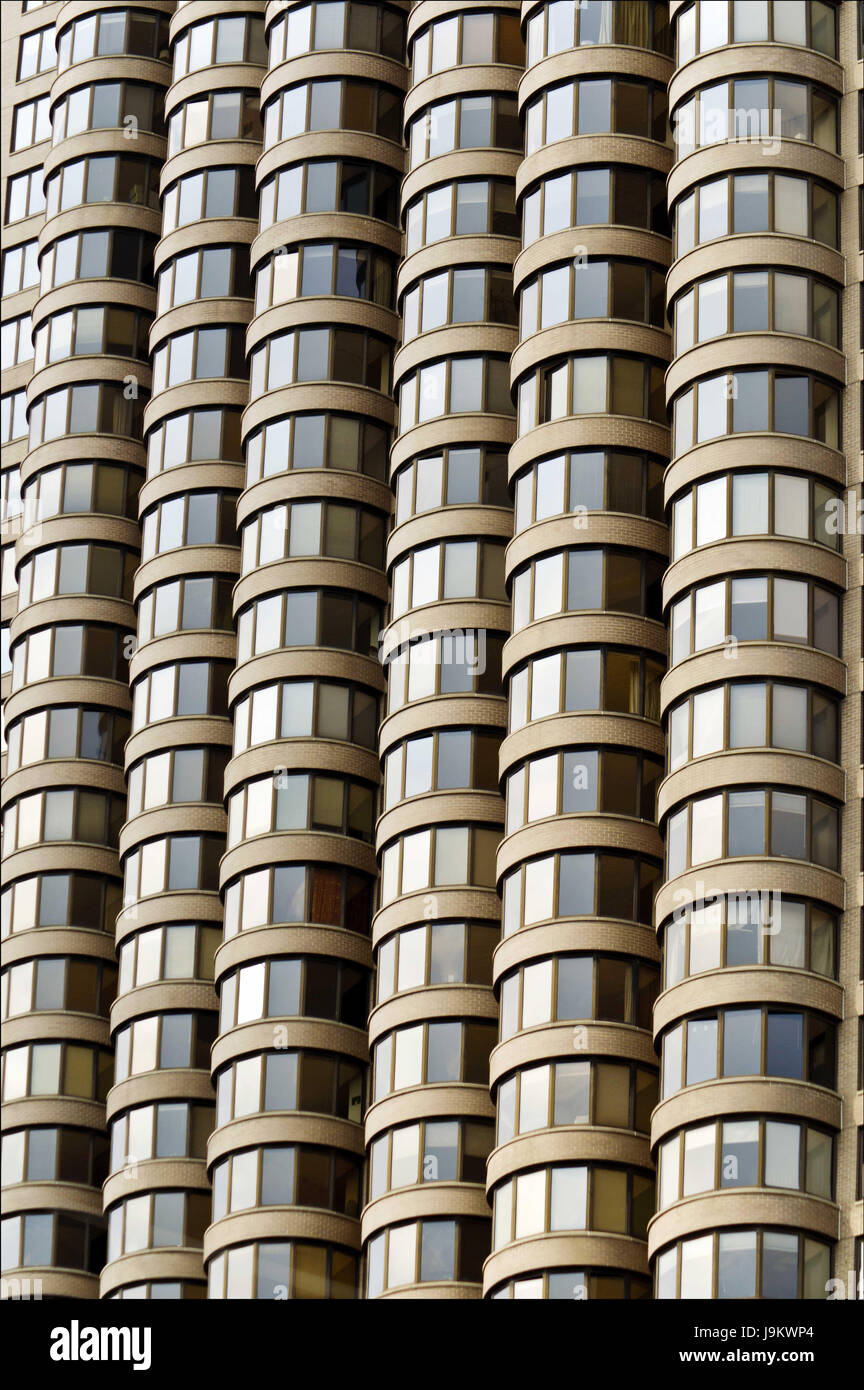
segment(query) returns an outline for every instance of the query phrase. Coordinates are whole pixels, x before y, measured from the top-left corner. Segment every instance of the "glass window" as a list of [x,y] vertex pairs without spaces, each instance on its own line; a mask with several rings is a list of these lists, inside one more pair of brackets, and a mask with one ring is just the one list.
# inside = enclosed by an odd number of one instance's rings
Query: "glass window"
[[686,1084],[691,1085],[714,1078],[717,1074],[717,1019],[708,1018],[688,1021],[687,1026]]

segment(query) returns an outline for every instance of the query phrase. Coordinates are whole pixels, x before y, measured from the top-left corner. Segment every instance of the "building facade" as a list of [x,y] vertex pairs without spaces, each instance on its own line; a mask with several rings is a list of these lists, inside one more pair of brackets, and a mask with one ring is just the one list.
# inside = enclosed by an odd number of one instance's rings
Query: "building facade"
[[54,1],[3,6],[2,520],[3,1297],[118,1298],[821,1298],[862,1278],[862,981],[862,322],[862,5],[824,0],[257,0]]

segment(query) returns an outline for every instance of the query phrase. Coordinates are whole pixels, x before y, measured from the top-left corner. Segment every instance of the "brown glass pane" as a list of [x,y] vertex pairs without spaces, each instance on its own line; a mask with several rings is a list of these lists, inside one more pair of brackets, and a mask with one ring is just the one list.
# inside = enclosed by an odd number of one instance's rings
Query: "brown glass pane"
[[609,813],[633,816],[638,814],[639,770],[637,757],[631,754],[607,751],[603,755],[603,809]]
[[307,1053],[300,1057],[300,1066],[299,1109],[327,1114],[332,1113],[333,1099],[334,1059],[326,1055]]
[[337,926],[341,924],[342,874],[340,870],[317,867],[312,872],[312,888],[309,912],[311,922]]
[[295,1244],[293,1248],[294,1264],[293,1297],[297,1299],[323,1299],[327,1297],[327,1247],[301,1244]]
[[296,1162],[297,1182],[295,1198],[297,1205],[327,1208],[330,1204],[330,1158],[326,1152],[318,1149],[301,1146],[296,1150]]
[[589,1222],[591,1228],[602,1231],[628,1233],[627,1175],[626,1171],[603,1168],[595,1168],[591,1172],[592,1195]]
[[629,960],[610,957],[599,957],[596,962],[597,996],[597,1017],[601,1019],[625,1022],[631,1022],[633,1009],[632,990],[633,967]]

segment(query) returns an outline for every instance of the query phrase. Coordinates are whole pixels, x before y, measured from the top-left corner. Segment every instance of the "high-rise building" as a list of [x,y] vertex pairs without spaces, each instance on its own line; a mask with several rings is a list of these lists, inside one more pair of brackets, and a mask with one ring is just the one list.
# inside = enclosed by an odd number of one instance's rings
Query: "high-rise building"
[[861,1279],[864,1104],[862,473],[864,262],[862,7],[856,0],[232,0],[4,4],[2,111],[3,1297],[66,1298],[820,1299]]

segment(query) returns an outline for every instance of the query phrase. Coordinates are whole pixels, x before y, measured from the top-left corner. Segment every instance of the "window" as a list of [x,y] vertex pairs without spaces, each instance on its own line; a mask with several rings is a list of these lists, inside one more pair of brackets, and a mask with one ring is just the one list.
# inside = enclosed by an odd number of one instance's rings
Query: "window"
[[215,952],[222,939],[218,928],[190,923],[179,923],[144,930],[124,939],[119,950],[121,993],[154,981],[175,979],[212,980]]
[[664,89],[651,83],[617,78],[592,78],[566,82],[549,88],[525,105],[525,153],[529,156],[545,145],[577,135],[613,132],[669,143]]
[[555,0],[552,4],[539,8],[529,19],[527,29],[527,62],[532,64],[547,56],[568,50],[575,44],[586,46],[614,44],[646,48],[672,56],[671,33],[663,6],[655,3],[615,3],[611,0]]
[[663,1099],[682,1088],[720,1077],[756,1075],[791,1078],[830,1088],[835,1087],[835,1024],[815,1014],[806,1014],[763,1007],[724,1009],[715,1014],[691,1019],[668,1030],[663,1036]]
[[282,956],[242,968],[221,978],[220,987],[220,1029],[224,1031],[240,1024],[264,1017],[292,1017],[325,1018],[365,1031],[369,1005],[369,973],[348,963],[322,957],[292,958]]
[[32,402],[29,413],[29,444],[31,449],[42,443],[69,434],[107,434],[139,438],[143,412],[150,394],[139,386],[136,398],[127,399],[124,386],[114,382],[89,382],[49,391]]
[[[394,170],[368,162],[316,160],[287,166],[263,182],[260,189],[260,225],[262,230],[276,222],[288,220],[303,212],[343,211],[380,220],[396,226],[398,217],[397,176]],[[250,183],[250,200],[253,195]]]
[[835,519],[839,500],[835,490],[801,474],[734,472],[699,484],[673,503],[673,555],[676,560],[696,546],[739,535],[773,534],[818,542],[835,550],[840,548],[840,533]]
[[701,90],[673,112],[672,120],[676,133],[678,159],[698,148],[726,140],[774,142],[781,138],[811,142],[835,154],[838,148],[837,99],[813,84],[777,78],[750,78],[721,83]]
[[345,650],[354,650],[367,655],[377,655],[381,606],[351,592],[339,590],[293,590],[263,599],[242,610],[237,616],[238,640],[238,663],[253,656],[282,647],[323,646]]
[[697,343],[731,332],[782,332],[813,338],[836,347],[840,341],[839,296],[836,289],[813,277],[770,270],[747,270],[705,279],[677,300],[674,308],[676,353],[682,352]]
[[4,830],[10,850],[43,841],[80,840],[88,843],[111,844],[125,816],[125,797],[82,789],[63,789],[29,794],[9,803],[3,817]]
[[41,258],[42,292],[77,279],[90,279],[107,277],[148,282],[152,275],[153,254],[156,238],[137,232],[118,228],[113,230],[91,231],[60,237],[46,248]]
[[521,148],[520,127],[515,98],[510,96],[477,94],[434,103],[409,122],[406,135],[409,144],[411,169],[426,160],[459,148],[486,148],[495,147],[516,150]]
[[15,1183],[51,1180],[94,1186],[101,1184],[108,1175],[108,1147],[104,1136],[67,1126],[30,1126],[25,1129],[8,1132],[3,1143],[3,1186]]
[[[808,1236],[770,1230],[734,1230],[682,1241],[659,1254],[656,1267],[655,1297],[659,1299],[680,1298],[787,1298],[824,1299],[831,1272],[831,1246]],[[757,1269],[762,1271],[757,1285]]]
[[218,580],[205,575],[158,585],[142,592],[139,598],[138,648],[151,639],[174,631],[203,630],[233,631],[232,604],[233,583],[229,580]]
[[242,874],[225,887],[225,939],[239,932],[273,924],[310,922],[342,927],[365,935],[369,935],[372,897],[372,883],[367,875],[333,866],[298,863],[281,863],[273,867]]
[[464,357],[445,359],[425,366],[399,383],[400,430],[404,433],[414,425],[445,414],[486,413],[512,416],[514,412],[510,392],[508,359],[491,355],[484,357]]
[[485,1160],[495,1140],[492,1123],[460,1120],[442,1120],[402,1126],[386,1132],[370,1145],[370,1199],[399,1188],[421,1182],[454,1181],[481,1183],[485,1182]]
[[387,1228],[370,1241],[367,1256],[367,1298],[375,1298],[386,1289],[408,1284],[451,1280],[478,1284],[482,1282],[482,1263],[489,1248],[490,1222],[478,1219],[462,1218],[458,1220],[429,1220]]
[[515,485],[516,533],[535,522],[570,512],[580,515],[580,511],[617,511],[662,520],[662,465],[658,459],[627,451],[580,450],[545,458],[516,476]]
[[3,1218],[2,1226],[3,1271],[24,1268],[43,1268],[50,1265],[68,1270],[77,1270],[97,1276],[104,1264],[106,1255],[105,1224],[103,1218],[89,1217],[63,1211],[30,1213]]
[[14,107],[12,115],[11,151],[15,152],[28,148],[50,138],[51,134],[50,105],[50,97],[44,96]]
[[111,762],[122,768],[125,742],[130,732],[130,722],[127,716],[97,707],[55,706],[49,710],[25,716],[9,726],[7,733],[9,771],[48,758],[80,758]]
[[254,1245],[234,1245],[208,1262],[208,1298],[247,1298],[272,1299],[287,1296],[303,1299],[352,1299],[358,1296],[358,1261],[355,1253],[335,1247],[297,1242],[268,1240]]
[[534,963],[504,976],[501,982],[501,1012],[500,1025],[502,1041],[521,1030],[555,1020],[597,1018],[629,1023],[650,1030],[652,1006],[659,989],[659,970],[651,964],[616,956],[562,955]]
[[604,709],[659,718],[659,683],[664,669],[659,662],[633,652],[579,648],[536,659],[510,673],[510,732],[522,727],[529,721],[572,710]]
[[741,682],[711,688],[672,707],[669,713],[669,770],[673,771],[689,760],[727,748],[778,747],[793,751],[806,752],[837,762],[839,757],[838,738],[838,703],[836,699],[809,687],[780,683]]
[[509,270],[497,270],[480,267],[461,267],[422,278],[404,297],[402,307],[404,341],[408,341],[421,332],[431,331],[448,323],[495,322],[516,325],[516,312],[512,291],[512,276]]
[[385,759],[385,810],[401,800],[432,791],[459,788],[496,790],[498,785],[497,754],[500,740],[494,735],[480,731],[448,729],[426,737],[407,739],[389,750]]
[[[836,871],[839,861],[839,822],[836,808],[808,796],[761,789],[721,793],[694,800],[670,818],[668,868],[670,877],[682,872],[687,863],[695,865],[724,857],[758,855],[805,860]],[[688,810],[690,814],[690,845],[688,858],[686,830]]]
[[343,1],[343,3],[317,3],[298,6],[294,12],[283,16],[271,26],[269,33],[271,67],[284,60],[307,52],[342,48],[370,52],[401,61],[403,56],[405,29],[404,16],[395,14],[387,5]]
[[501,654],[505,638],[503,634],[482,629],[469,629],[458,633],[431,634],[419,640],[385,651],[384,656],[389,672],[388,691],[389,711],[393,712],[407,703],[437,693],[471,692],[484,693],[501,693]]
[[107,355],[131,357],[146,361],[148,357],[148,338],[153,319],[150,314],[117,306],[94,305],[53,315],[37,332],[35,338],[35,369],[39,370],[46,365],[76,355]]
[[377,1041],[373,1047],[374,1099],[378,1100],[391,1092],[422,1084],[457,1081],[482,1085],[487,1084],[488,1058],[495,1041],[496,1030],[493,1024],[477,1022],[438,1021],[397,1029]]
[[210,1203],[206,1193],[161,1191],[124,1199],[108,1210],[108,1245],[107,1260],[112,1261],[132,1252],[162,1247],[202,1248],[204,1229],[210,1224]]
[[154,668],[133,684],[133,732],[148,723],[175,716],[212,714],[227,716],[227,681],[231,666],[223,662],[192,661],[169,664]]
[[537,331],[575,319],[613,317],[664,327],[666,322],[663,274],[646,266],[621,260],[587,259],[575,265],[571,262],[554,269],[546,270],[520,287],[520,314],[521,334],[524,338]]
[[220,63],[240,63],[259,64],[266,67],[267,57],[263,17],[239,14],[193,24],[178,35],[173,47],[173,82],[189,73]]
[[654,861],[618,855],[587,852],[563,852],[533,859],[504,876],[502,930],[505,937],[520,929],[550,919],[598,915],[628,921],[650,922],[660,869]]
[[72,958],[56,957],[43,957],[10,967],[2,976],[2,1015],[4,1019],[30,1012],[69,1010],[76,1013],[99,1015],[105,1013],[115,997],[117,986],[117,973],[114,966],[76,956]]
[[213,1219],[218,1221],[231,1212],[258,1206],[297,1204],[304,1207],[319,1207],[355,1217],[359,1215],[363,1164],[356,1158],[305,1145],[293,1146],[268,1145],[262,1148],[241,1151],[213,1166]]
[[524,64],[524,50],[516,16],[499,12],[485,11],[478,5],[478,13],[468,13],[443,19],[428,25],[415,36],[412,43],[413,79],[415,83],[425,76],[452,66],[493,63],[510,64],[522,68]]
[[37,629],[15,646],[13,668],[13,689],[19,689],[27,681],[39,680],[51,675],[93,675],[112,680],[126,680],[127,663],[123,650],[124,634],[114,628],[86,625],[59,624],[50,629]]
[[518,432],[521,436],[537,425],[572,415],[607,413],[643,418],[666,426],[667,418],[662,370],[658,365],[630,357],[601,355],[572,357],[552,366],[544,366],[534,373],[521,379],[516,386],[518,405]]
[[489,506],[509,506],[509,494],[507,488],[507,456],[505,451],[489,446],[468,448],[447,448],[436,454],[424,455],[412,460],[395,475],[396,491],[396,524],[399,525],[413,515],[435,510],[443,506],[482,504]]
[[47,178],[45,185],[46,217],[52,217],[58,213],[81,205],[113,202],[159,209],[159,161],[142,156],[95,155],[66,163]]
[[2,423],[0,423],[0,442],[7,443],[27,435],[26,392],[22,390],[17,392],[7,394],[2,396]]
[[774,641],[811,646],[834,655],[839,655],[839,599],[826,590],[801,580],[766,577],[723,581],[696,589],[672,605],[670,661],[674,664],[693,652],[726,643],[730,637],[740,641]]
[[253,170],[247,166],[222,168],[213,167],[201,172],[184,176],[166,188],[162,201],[163,233],[208,218],[248,218],[254,203]]
[[364,1069],[356,1061],[329,1053],[286,1051],[252,1054],[223,1068],[216,1074],[217,1098],[217,1125],[260,1111],[305,1111],[336,1116],[362,1124],[364,1101]]
[[90,545],[64,545],[35,552],[21,567],[19,574],[19,603],[23,605],[56,595],[76,593],[87,593],[131,600],[132,580],[138,557],[120,546]]
[[523,198],[523,241],[526,246],[551,232],[581,225],[613,223],[649,229],[669,236],[665,186],[657,174],[624,166],[609,168],[588,168],[548,177],[539,181]]
[[788,1188],[831,1199],[833,1191],[833,1140],[831,1135],[816,1128],[785,1120],[751,1119],[710,1124],[698,1129],[688,1129],[663,1143],[660,1148],[660,1209],[681,1198],[705,1191],[756,1186]]
[[185,252],[171,259],[158,275],[158,308],[160,314],[170,308],[196,299],[217,298],[252,298],[252,291],[247,259],[242,248],[226,245]]
[[258,566],[289,557],[307,555],[327,555],[379,568],[384,568],[385,554],[386,519],[384,514],[361,506],[335,502],[294,502],[264,509],[242,528],[242,573],[247,573]]
[[42,470],[23,490],[25,513],[41,519],[53,516],[85,512],[114,516],[137,518],[141,474],[135,469],[104,463],[70,463],[58,467]]
[[512,182],[503,180],[462,180],[432,188],[407,205],[406,212],[406,255],[422,246],[453,236],[483,234],[487,232],[500,236],[519,237],[519,222],[515,210],[515,194]]
[[114,932],[114,922],[120,907],[120,884],[116,881],[81,873],[63,873],[49,872],[38,877],[22,878],[5,888],[0,895],[2,907],[2,933],[4,937],[18,931],[27,931],[41,926],[80,925],[89,922],[94,929]]
[[236,494],[232,492],[197,492],[167,500],[145,513],[142,522],[142,562],[154,555],[183,546],[206,545],[237,545],[237,536],[235,526]]
[[633,752],[568,748],[561,752],[530,758],[508,774],[506,781],[507,816],[506,829],[508,834],[529,823],[562,815],[595,812],[629,816],[654,821],[656,790],[664,768],[659,760]]
[[774,42],[812,48],[831,57],[837,57],[835,11],[832,5],[815,0],[808,4],[801,0],[763,0],[757,4],[747,4],[745,0],[714,0],[708,4],[696,3],[680,11],[677,17],[678,61],[681,66],[696,55],[731,43]]
[[367,386],[385,394],[389,393],[392,363],[392,341],[379,334],[353,328],[328,328],[324,326],[278,334],[250,353],[251,380],[250,387],[253,398],[264,392],[292,384],[310,381],[334,381]]
[[577,548],[548,555],[515,572],[512,582],[513,630],[517,632],[530,623],[560,612],[604,609],[641,615],[660,621],[660,600],[659,587],[663,566],[659,558],[647,557],[643,559],[628,551]]
[[31,287],[39,282],[38,255],[38,242],[30,241],[4,251],[2,263],[2,296],[16,294],[20,290]]
[[215,1122],[215,1107],[209,1104],[178,1102],[169,1102],[132,1107],[110,1122],[111,1172],[115,1173],[136,1162],[152,1158],[186,1157],[203,1159],[206,1155],[206,1142]]
[[516,1072],[499,1082],[497,1093],[497,1144],[503,1144],[518,1134],[551,1127],[594,1124],[634,1130],[645,1135],[649,1132],[651,1113],[658,1099],[658,1077],[656,1072],[632,1064],[611,1060],[586,1059],[533,1066]]
[[384,426],[372,420],[349,416],[334,411],[326,414],[280,415],[280,419],[246,436],[246,473],[248,486],[258,480],[290,469],[333,468],[365,474],[381,481],[385,481],[390,435]]
[[643,1299],[651,1297],[650,1283],[637,1276],[630,1276],[622,1271],[603,1270],[602,1274],[580,1269],[565,1269],[533,1274],[526,1278],[513,1279],[497,1286],[489,1296],[494,1299],[570,1299],[579,1298],[612,1300]]
[[154,14],[135,9],[126,11],[119,9],[91,15],[68,24],[58,35],[58,66],[61,71],[71,63],[77,63],[96,56],[135,56],[158,59],[167,62],[169,54],[168,15]]
[[68,93],[55,105],[52,115],[52,142],[55,146],[61,141],[85,131],[115,127],[134,132],[141,130],[161,136],[165,134],[162,99],[149,84],[130,82],[101,82],[88,87],[78,88]]
[[17,81],[23,81],[37,74],[55,68],[57,61],[54,24],[44,28],[32,31],[19,38]]
[[235,755],[244,749],[273,741],[279,738],[312,737],[335,739],[371,748],[377,747],[378,695],[355,685],[321,680],[307,681],[287,681],[258,687],[236,702],[233,713]]
[[497,928],[482,923],[442,922],[399,931],[381,943],[378,952],[377,997],[379,1003],[397,993],[425,985],[448,984],[456,982],[481,983],[489,977],[493,949],[497,942]]
[[401,141],[401,96],[397,89],[383,84],[353,79],[314,81],[286,88],[263,109],[265,150],[276,144],[306,131],[345,129],[370,133],[394,142]]
[[220,378],[231,377],[243,380],[247,375],[244,335],[239,326],[209,327],[191,330],[171,336],[157,347],[153,354],[153,391],[157,392],[193,379]]
[[3,1100],[52,1095],[104,1102],[113,1081],[112,1053],[108,1049],[77,1043],[49,1042],[7,1048],[4,1055]]
[[255,835],[306,828],[323,830],[369,841],[373,841],[376,798],[374,789],[370,784],[351,778],[291,771],[252,781],[228,797],[229,822],[227,844],[229,848]]
[[224,768],[227,762],[227,749],[184,747],[174,751],[150,755],[130,767],[128,783],[129,795],[129,818],[155,806],[200,801],[221,804]]
[[236,409],[206,408],[183,412],[165,417],[147,433],[148,476],[189,462],[225,460],[232,462],[242,462],[240,434],[240,411]]
[[260,141],[262,132],[258,90],[219,90],[209,95],[188,100],[173,112],[168,123],[168,156],[206,141],[239,140]]
[[208,1071],[210,1050],[216,1036],[216,1014],[211,1012],[169,1013],[140,1017],[118,1031],[115,1038],[115,1083],[135,1075],[156,1069],[189,1068]]
[[499,602],[506,601],[504,579],[504,547],[496,542],[453,541],[435,544],[417,549],[393,567],[391,609],[394,619],[409,610],[449,598],[480,597]]
[[730,233],[772,231],[814,239],[832,247],[839,246],[837,193],[814,180],[786,174],[748,173],[719,179],[703,184],[676,204],[674,214],[676,230],[676,253],[679,257],[698,243],[710,241]]
[[164,839],[150,840],[138,846],[124,861],[125,875],[124,903],[130,904],[142,897],[163,892],[196,890],[205,892],[216,891],[218,884],[218,859],[224,851],[224,838],[207,835],[176,835]]
[[470,826],[448,825],[403,836],[385,848],[381,857],[382,905],[404,895],[432,886],[459,884],[493,888],[495,881],[495,854],[500,837],[496,830]]
[[7,196],[4,225],[10,225],[24,218],[45,212],[45,203],[41,168],[10,176],[7,181]]
[[608,1168],[591,1164],[574,1166],[556,1165],[548,1169],[536,1169],[520,1174],[496,1187],[493,1196],[494,1228],[493,1249],[498,1250],[515,1239],[547,1232],[597,1230],[610,1231],[644,1240],[647,1234],[647,1221],[654,1208],[654,1177],[636,1170]]
[[346,243],[308,243],[296,250],[284,250],[275,254],[258,269],[256,276],[256,313],[276,304],[288,302],[298,297],[331,295],[366,300],[391,309],[395,308],[394,296],[395,266],[393,258],[368,247]]

